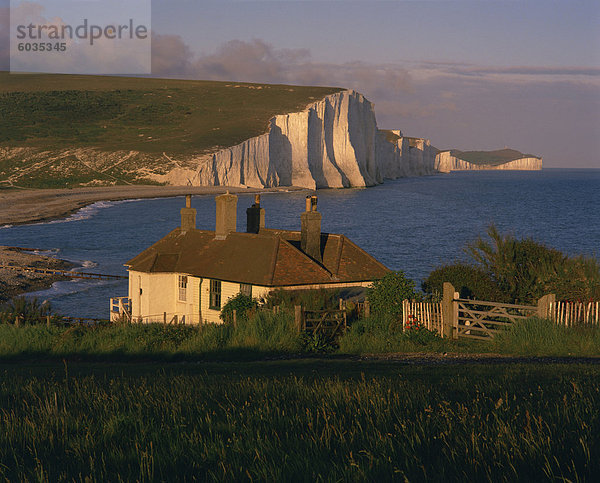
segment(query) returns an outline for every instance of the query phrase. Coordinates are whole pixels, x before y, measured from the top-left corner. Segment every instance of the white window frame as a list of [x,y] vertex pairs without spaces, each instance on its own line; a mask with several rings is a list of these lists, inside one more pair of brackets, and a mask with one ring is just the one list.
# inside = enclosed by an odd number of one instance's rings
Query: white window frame
[[183,301],[187,301],[187,296],[188,276],[186,275],[179,275],[178,278],[178,300]]

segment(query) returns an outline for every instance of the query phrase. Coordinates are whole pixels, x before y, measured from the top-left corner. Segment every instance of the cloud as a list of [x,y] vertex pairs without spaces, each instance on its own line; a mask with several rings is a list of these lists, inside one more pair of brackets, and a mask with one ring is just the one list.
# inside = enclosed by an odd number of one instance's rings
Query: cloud
[[166,35],[152,34],[152,57],[151,62],[153,75],[162,76],[177,75],[184,76],[192,74],[191,63],[192,57],[192,53],[190,49],[183,41],[180,36],[174,35]]
[[[139,3],[131,2],[122,4],[117,0],[103,0],[103,2],[89,2],[86,6],[85,17],[69,25],[61,16],[68,15],[65,5],[58,2],[47,7],[40,3],[24,1],[10,9],[10,21],[14,25],[30,25],[39,26],[18,43],[33,45],[50,43],[56,47],[63,43],[64,49],[40,50],[33,49],[23,52],[17,50],[17,44],[12,45],[11,69],[16,71],[33,72],[100,74],[148,73],[150,69],[151,48],[149,38],[145,38],[143,29],[138,35],[138,28],[149,26],[149,9],[136,9]],[[2,60],[10,50],[10,25],[4,19],[0,28],[1,55]],[[134,23],[136,35],[131,40],[126,32],[124,36],[120,27],[116,36],[117,26],[127,25],[130,17]],[[92,29],[97,29],[95,35],[92,40]],[[8,18],[8,9],[2,14]],[[106,32],[114,32],[111,38]],[[69,29],[63,30],[68,25]],[[113,26],[112,30],[107,28]]]

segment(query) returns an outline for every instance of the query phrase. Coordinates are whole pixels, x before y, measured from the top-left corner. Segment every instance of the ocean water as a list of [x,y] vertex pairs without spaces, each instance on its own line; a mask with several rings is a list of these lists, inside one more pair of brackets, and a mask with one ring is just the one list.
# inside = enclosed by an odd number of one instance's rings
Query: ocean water
[[[401,179],[366,189],[318,190],[318,209],[323,214],[322,227],[324,232],[343,233],[390,268],[404,271],[419,284],[435,266],[465,258],[464,245],[483,234],[492,222],[503,232],[509,232],[519,237],[528,236],[570,254],[585,254],[600,257],[600,170],[545,169],[539,172],[497,171],[465,172]],[[82,271],[126,275],[124,263],[179,225],[179,210],[184,204],[183,197],[174,198],[96,203],[65,219],[44,223],[0,228],[0,245],[32,247],[83,265]],[[56,309],[66,315],[82,317],[108,317],[109,297],[127,295],[127,281],[92,281],[74,280],[56,283],[51,289],[33,294],[43,300],[49,300]],[[260,204],[266,209],[266,226],[275,228],[299,229],[306,192],[263,193]],[[215,205],[213,196],[196,196],[191,205],[197,209],[197,227],[204,229],[214,229]],[[253,203],[253,194],[238,196],[238,231],[245,231],[245,209]]]

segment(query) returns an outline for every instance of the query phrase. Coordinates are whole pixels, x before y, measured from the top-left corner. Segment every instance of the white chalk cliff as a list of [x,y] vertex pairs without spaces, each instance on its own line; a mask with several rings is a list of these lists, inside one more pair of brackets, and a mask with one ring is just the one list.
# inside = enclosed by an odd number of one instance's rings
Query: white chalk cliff
[[378,130],[373,105],[361,94],[351,90],[346,90],[328,96],[310,105],[304,111],[274,116],[271,120],[268,132],[212,154],[197,159],[198,169],[192,170],[183,168],[174,170],[165,176],[165,180],[171,184],[180,184],[187,179],[186,184],[260,187],[289,186],[320,188],[362,187],[375,185],[386,179],[435,173],[435,155],[438,151],[431,146],[428,140],[402,137],[400,131],[384,132]]
[[452,151],[443,151],[438,153],[435,159],[435,169],[440,172],[445,172],[471,170],[542,170],[542,157],[524,157],[500,164],[490,165],[492,164],[484,164],[472,163],[452,155]]

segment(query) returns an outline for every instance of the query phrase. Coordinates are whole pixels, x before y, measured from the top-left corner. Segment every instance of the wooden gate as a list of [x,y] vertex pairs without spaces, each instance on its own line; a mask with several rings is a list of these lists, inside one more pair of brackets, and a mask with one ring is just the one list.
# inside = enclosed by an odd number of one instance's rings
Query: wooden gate
[[347,318],[345,310],[305,310],[300,306],[296,306],[296,316],[295,316],[297,328],[300,332],[306,332],[310,334],[320,334],[330,339],[334,339],[343,334],[347,329]]
[[487,340],[494,337],[499,331],[517,321],[525,319],[538,314],[538,306],[534,306],[500,303],[456,298],[453,300],[454,308],[454,318],[456,330],[456,334],[458,338],[465,338]]

